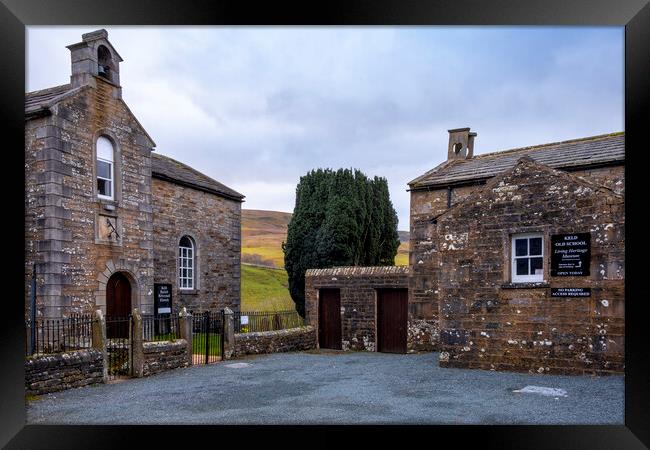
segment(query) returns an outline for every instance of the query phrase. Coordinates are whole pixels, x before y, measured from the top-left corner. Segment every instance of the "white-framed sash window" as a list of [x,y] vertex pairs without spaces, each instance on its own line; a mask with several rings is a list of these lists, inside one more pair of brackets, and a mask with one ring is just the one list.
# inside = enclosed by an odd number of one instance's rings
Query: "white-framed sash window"
[[183,236],[180,241],[179,246],[179,251],[178,255],[179,261],[178,268],[179,266],[179,289],[184,290],[189,290],[194,289],[195,254],[195,248],[193,240],[187,236]]
[[101,136],[97,139],[96,145],[97,155],[96,167],[97,183],[98,198],[114,200],[114,148],[112,142],[105,137]]
[[544,281],[544,248],[543,235],[540,233],[525,234],[513,235],[511,242],[511,280],[513,283],[522,282],[540,282]]

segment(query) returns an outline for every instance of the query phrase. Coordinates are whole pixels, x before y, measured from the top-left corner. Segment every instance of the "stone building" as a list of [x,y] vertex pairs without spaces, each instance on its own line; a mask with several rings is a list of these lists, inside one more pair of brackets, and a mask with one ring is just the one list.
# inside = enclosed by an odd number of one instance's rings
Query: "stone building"
[[31,280],[35,269],[37,314],[44,317],[61,317],[100,308],[108,315],[127,315],[135,306],[146,314],[154,313],[154,290],[157,284],[171,284],[173,310],[185,305],[195,309],[240,308],[240,224],[242,195],[184,164],[153,152],[155,143],[123,101],[119,73],[122,59],[110,43],[105,29],[82,35],[82,41],[67,47],[71,53],[72,72],[69,84],[27,93],[25,103],[25,229],[26,315],[32,300]]
[[[556,373],[603,373],[623,371],[624,354],[624,133],[616,133],[473,156],[475,134],[468,128],[450,130],[446,161],[408,183],[411,197],[409,268],[401,274],[408,286],[407,311],[407,333],[400,332],[409,349],[439,350],[441,366]],[[348,291],[349,276],[326,269],[307,273],[308,320],[319,323],[320,288],[338,289],[342,316],[349,305],[362,306],[342,299],[356,297]],[[379,328],[377,322],[363,322],[365,328],[343,321],[343,335],[353,335],[356,328],[366,330],[365,349],[374,350]],[[364,302],[370,317],[377,314],[377,295]],[[375,281],[356,278],[355,283],[367,286]]]

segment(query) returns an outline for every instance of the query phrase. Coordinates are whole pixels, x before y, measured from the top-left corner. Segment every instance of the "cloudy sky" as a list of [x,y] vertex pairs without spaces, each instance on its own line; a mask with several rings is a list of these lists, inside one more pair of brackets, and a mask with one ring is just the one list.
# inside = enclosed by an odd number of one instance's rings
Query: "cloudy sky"
[[109,39],[124,60],[120,67],[123,98],[156,142],[158,152],[183,161],[246,195],[245,208],[293,211],[298,178],[314,167],[359,168],[370,176],[379,175],[388,178],[392,201],[399,215],[399,229],[408,230],[409,197],[406,183],[446,159],[448,129],[469,126],[476,132],[475,154],[624,130],[624,27],[185,27],[117,27],[100,25],[83,27],[27,27],[27,92],[69,82],[70,62],[67,45],[81,41],[81,34],[100,28],[108,29]]

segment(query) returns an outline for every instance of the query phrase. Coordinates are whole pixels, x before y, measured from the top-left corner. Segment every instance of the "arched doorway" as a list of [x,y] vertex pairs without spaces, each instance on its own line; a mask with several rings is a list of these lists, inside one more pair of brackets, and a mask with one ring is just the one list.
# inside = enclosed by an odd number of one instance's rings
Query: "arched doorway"
[[[131,312],[131,284],[127,277],[122,272],[116,272],[110,278],[107,283],[106,290],[106,311],[107,321],[111,321],[111,319],[128,317]],[[116,323],[107,324],[107,338],[113,338],[128,337],[128,322]],[[120,326],[124,323],[127,326]]]

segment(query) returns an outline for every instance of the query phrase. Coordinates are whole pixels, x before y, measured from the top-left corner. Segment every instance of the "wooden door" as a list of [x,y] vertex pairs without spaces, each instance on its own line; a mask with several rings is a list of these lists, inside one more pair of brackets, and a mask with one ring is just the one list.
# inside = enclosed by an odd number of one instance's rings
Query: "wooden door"
[[377,293],[377,343],[379,352],[394,353],[406,353],[407,349],[407,331],[408,289],[380,289]]
[[320,348],[335,349],[341,349],[342,345],[340,301],[340,289],[321,289],[319,295],[319,344]]
[[[125,275],[119,272],[112,275],[107,284],[106,299],[107,311],[106,315],[108,320],[109,318],[128,317],[131,313],[131,286],[129,281]],[[107,323],[107,338],[119,338],[128,337],[128,322],[124,322],[125,326],[120,323],[114,323],[109,327]]]

